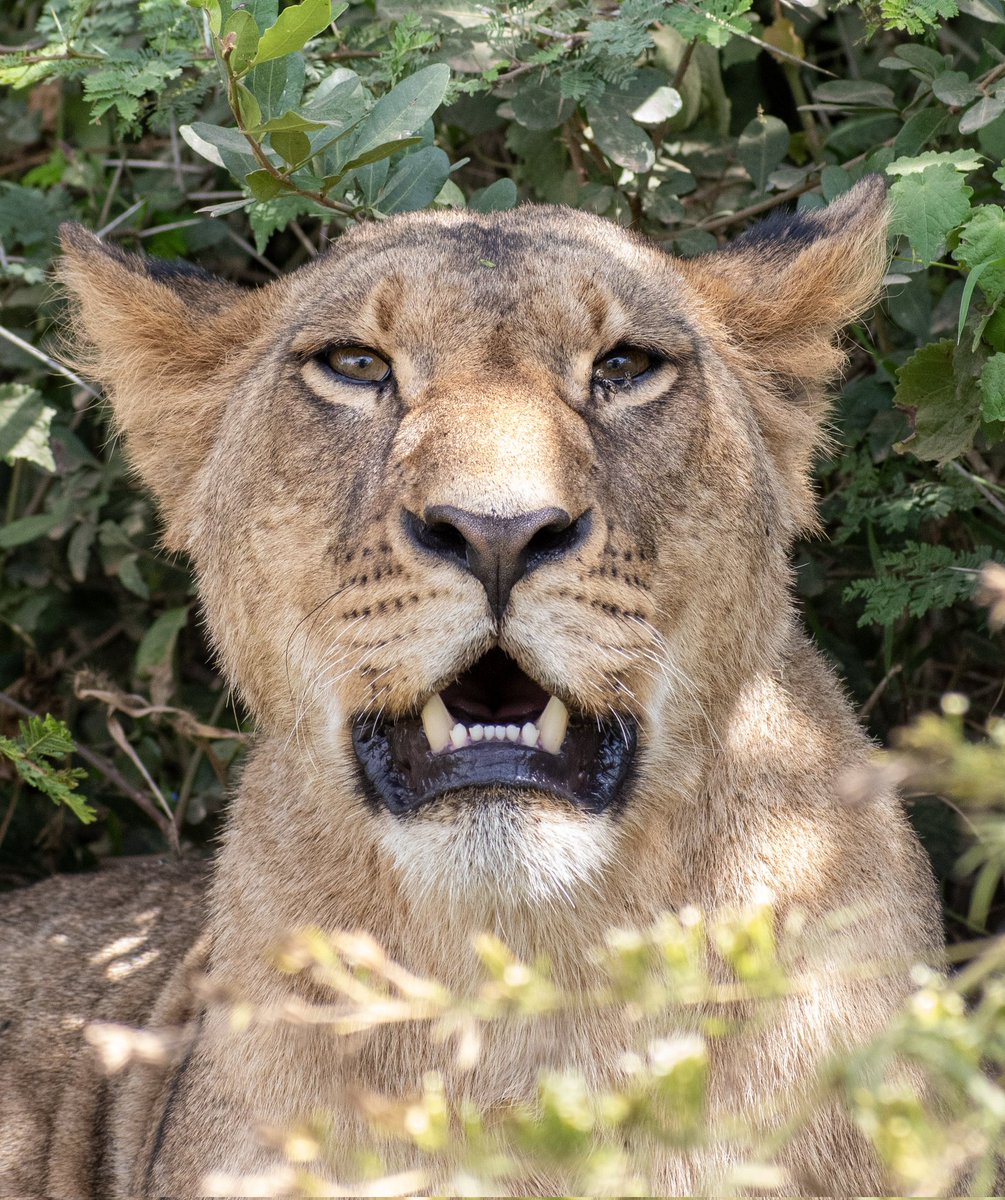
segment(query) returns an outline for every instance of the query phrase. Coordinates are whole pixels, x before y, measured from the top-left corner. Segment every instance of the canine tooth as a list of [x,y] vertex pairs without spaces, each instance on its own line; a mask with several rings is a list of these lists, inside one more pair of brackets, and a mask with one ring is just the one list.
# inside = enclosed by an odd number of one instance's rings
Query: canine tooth
[[538,722],[540,746],[552,753],[558,753],[566,735],[569,719],[568,709],[558,697],[552,696],[549,700]]
[[502,725],[496,725],[494,728],[494,733],[495,739],[501,741],[506,740],[506,727]]
[[426,703],[421,714],[421,719],[424,731],[432,751],[437,753],[445,750],[451,740],[452,720],[449,712],[439,693],[435,693]]
[[460,749],[468,744],[468,732],[466,727],[460,723],[456,723],[450,731],[449,739],[452,746],[456,749]]
[[531,747],[536,746],[538,741],[538,728],[533,722],[527,722],[523,727],[521,731],[521,740],[524,745]]
[[519,740],[521,731],[519,725],[511,724],[506,727],[506,736],[509,741],[516,742]]
[[470,727],[468,731],[470,739],[475,742],[482,740],[485,732],[483,727],[481,724],[477,724]]

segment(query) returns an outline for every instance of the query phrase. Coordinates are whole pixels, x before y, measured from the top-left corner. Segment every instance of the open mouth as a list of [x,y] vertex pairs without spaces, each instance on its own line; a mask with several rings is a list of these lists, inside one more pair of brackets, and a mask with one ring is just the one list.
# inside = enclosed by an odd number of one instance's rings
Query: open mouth
[[417,716],[375,721],[363,716],[353,724],[353,742],[369,795],[395,814],[405,814],[461,789],[520,789],[549,794],[588,812],[599,813],[617,802],[634,757],[637,738],[636,724],[626,713],[610,719],[571,713],[563,701],[545,691],[499,648],[489,651],[452,684],[429,698]]

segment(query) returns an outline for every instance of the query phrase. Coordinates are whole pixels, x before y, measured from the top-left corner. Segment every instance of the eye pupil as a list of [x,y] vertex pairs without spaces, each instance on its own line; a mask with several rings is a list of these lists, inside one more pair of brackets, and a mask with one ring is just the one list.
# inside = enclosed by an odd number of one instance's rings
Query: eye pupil
[[647,351],[633,347],[626,347],[612,352],[597,360],[594,367],[594,379],[603,383],[629,383],[649,370],[653,363],[652,357]]

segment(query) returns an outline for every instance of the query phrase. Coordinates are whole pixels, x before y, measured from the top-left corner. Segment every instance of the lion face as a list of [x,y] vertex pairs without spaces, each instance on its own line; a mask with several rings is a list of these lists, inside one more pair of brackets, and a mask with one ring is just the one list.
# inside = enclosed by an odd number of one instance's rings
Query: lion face
[[550,897],[591,879],[616,856],[623,828],[665,818],[674,800],[695,795],[701,767],[738,687],[776,652],[789,612],[786,552],[795,532],[813,521],[805,476],[821,414],[821,385],[838,364],[833,335],[871,296],[882,268],[882,194],[866,183],[840,205],[708,259],[682,263],[613,225],[562,209],[527,208],[504,214],[421,214],[358,230],[287,279],[250,296],[186,273],[169,278],[71,232],[66,277],[79,298],[81,323],[134,458],[164,504],[170,542],[191,550],[220,656],[267,733],[297,746],[319,789],[419,887]]

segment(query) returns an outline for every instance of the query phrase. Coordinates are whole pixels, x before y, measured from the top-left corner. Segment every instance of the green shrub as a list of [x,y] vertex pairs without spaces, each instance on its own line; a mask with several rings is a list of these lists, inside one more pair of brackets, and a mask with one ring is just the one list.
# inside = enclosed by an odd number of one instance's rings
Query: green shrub
[[[255,283],[313,256],[350,224],[429,206],[504,209],[521,200],[568,204],[638,228],[685,257],[713,248],[771,210],[824,205],[872,171],[890,182],[893,256],[885,302],[850,334],[850,369],[835,407],[833,444],[817,467],[825,536],[796,547],[796,587],[817,641],[837,663],[877,737],[900,740],[886,766],[911,790],[913,814],[943,879],[952,954],[969,963],[949,984],[921,980],[917,1002],[880,1050],[925,1056],[947,1076],[951,1102],[941,1123],[909,1097],[851,1084],[861,1061],[840,1063],[826,1085],[843,1093],[908,1190],[943,1177],[954,1144],[983,1166],[973,1187],[990,1187],[987,1148],[1002,1139],[1005,815],[1000,707],[1005,678],[1002,642],[972,599],[981,564],[1005,559],[1005,17],[1001,0],[891,0],[781,7],[762,0],[625,0],[618,8],[571,0],[511,4],[373,2],[180,0],[11,0],[0,17],[0,340],[0,465],[6,496],[0,539],[0,708],[11,723],[0,743],[0,773],[15,781],[0,804],[0,879],[10,884],[109,855],[207,847],[247,736],[203,642],[188,565],[158,553],[151,501],[133,488],[92,389],[55,360],[59,305],[47,282],[59,222],[75,218],[128,248],[198,261],[235,281]],[[558,1138],[626,1118],[621,1100],[585,1096],[580,1080],[542,1083],[543,1119]],[[423,1138],[441,1126],[435,1081],[429,1082]],[[88,778],[61,762],[73,737],[87,758]],[[990,574],[988,602],[1005,607],[1005,587]],[[945,692],[967,696],[934,718]],[[595,1168],[633,1187],[606,1159]]]

